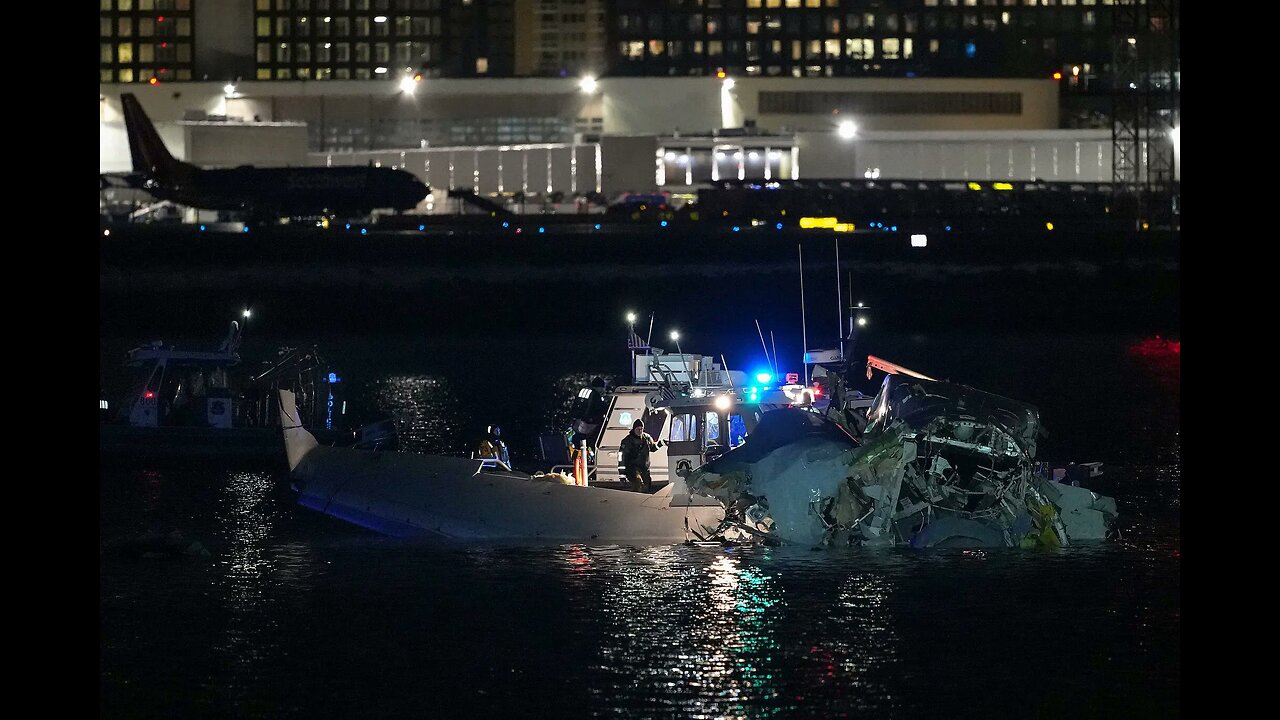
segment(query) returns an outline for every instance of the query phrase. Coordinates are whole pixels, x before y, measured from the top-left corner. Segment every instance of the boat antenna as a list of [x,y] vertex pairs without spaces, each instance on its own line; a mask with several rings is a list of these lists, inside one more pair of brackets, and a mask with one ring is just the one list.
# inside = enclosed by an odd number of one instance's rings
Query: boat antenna
[[851,338],[854,330],[854,324],[855,320],[853,310],[852,275],[851,271],[846,274],[848,286],[848,293],[850,297],[850,314],[848,318],[848,329],[844,336]]
[[767,362],[773,367],[773,362],[770,357],[769,349],[765,342],[761,328],[758,319],[755,319],[755,323],[762,343],[762,347],[765,353]]
[[800,286],[800,295],[802,319],[802,362],[804,369],[804,384],[808,385],[809,381],[807,357],[807,327],[805,317],[805,305],[803,275],[803,256],[801,243],[797,243],[799,262]]
[[649,326],[648,335],[646,339],[646,345],[651,345],[652,332],[654,320],[654,315],[651,311],[650,322]]
[[730,388],[732,391],[733,387],[732,377],[728,367],[727,362],[724,355],[721,354],[722,365],[725,369],[725,373]]
[[838,321],[837,325],[840,342],[840,356],[843,360],[844,354],[844,340],[843,333],[844,329],[842,297],[839,282],[840,269],[839,250],[839,234],[835,234],[833,238],[835,249],[835,260],[836,278]]
[[775,376],[777,375],[778,371],[776,363],[776,342],[774,339],[774,335],[771,329],[770,339],[773,344],[773,360],[772,369]]

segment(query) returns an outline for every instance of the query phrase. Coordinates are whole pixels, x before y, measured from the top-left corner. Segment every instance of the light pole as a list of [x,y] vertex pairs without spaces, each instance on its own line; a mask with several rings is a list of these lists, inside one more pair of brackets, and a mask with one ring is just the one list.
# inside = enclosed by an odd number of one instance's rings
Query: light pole
[[633,376],[633,382],[636,378],[634,359],[635,355],[636,346],[635,340],[637,336],[634,331],[634,323],[637,317],[635,313],[629,311],[626,315],[626,319],[629,325],[629,334],[627,343],[629,348],[630,360],[630,371]]
[[694,385],[693,378],[690,371],[684,354],[679,343],[679,331],[673,330],[670,334],[670,338],[676,343],[678,352],[681,356],[684,367],[686,371],[686,376],[689,380],[691,388]]
[[856,346],[855,340],[855,329],[866,327],[868,320],[863,312],[871,308],[862,302],[858,302],[856,307],[850,307],[849,350],[851,356]]

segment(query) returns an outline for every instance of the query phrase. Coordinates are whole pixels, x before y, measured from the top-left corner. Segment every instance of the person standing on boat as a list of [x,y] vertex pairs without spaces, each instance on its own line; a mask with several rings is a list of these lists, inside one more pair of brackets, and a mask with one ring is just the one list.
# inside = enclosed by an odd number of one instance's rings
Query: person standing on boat
[[642,490],[641,479],[643,477],[643,491],[651,494],[653,490],[650,469],[650,453],[657,450],[659,446],[649,434],[644,431],[643,421],[636,419],[630,432],[620,443],[620,455],[621,463],[625,469],[624,473],[631,485],[631,489],[638,492]]

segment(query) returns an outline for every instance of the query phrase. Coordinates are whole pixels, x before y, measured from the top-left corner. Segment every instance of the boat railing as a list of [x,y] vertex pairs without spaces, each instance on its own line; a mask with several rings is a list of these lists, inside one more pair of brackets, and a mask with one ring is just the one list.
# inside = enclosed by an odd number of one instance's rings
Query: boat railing
[[476,458],[473,453],[473,459],[477,459],[481,461],[480,469],[493,469],[510,471],[513,469],[497,458],[488,457],[482,458]]

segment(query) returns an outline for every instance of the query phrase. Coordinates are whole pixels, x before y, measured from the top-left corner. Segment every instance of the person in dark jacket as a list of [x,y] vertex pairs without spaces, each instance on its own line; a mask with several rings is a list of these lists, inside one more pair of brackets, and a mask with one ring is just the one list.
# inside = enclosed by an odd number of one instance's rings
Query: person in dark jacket
[[658,450],[659,445],[645,432],[642,420],[635,420],[630,432],[620,443],[620,458],[624,473],[631,485],[631,489],[638,492],[642,490],[641,479],[643,477],[643,491],[651,494],[653,490],[650,469],[650,452]]

